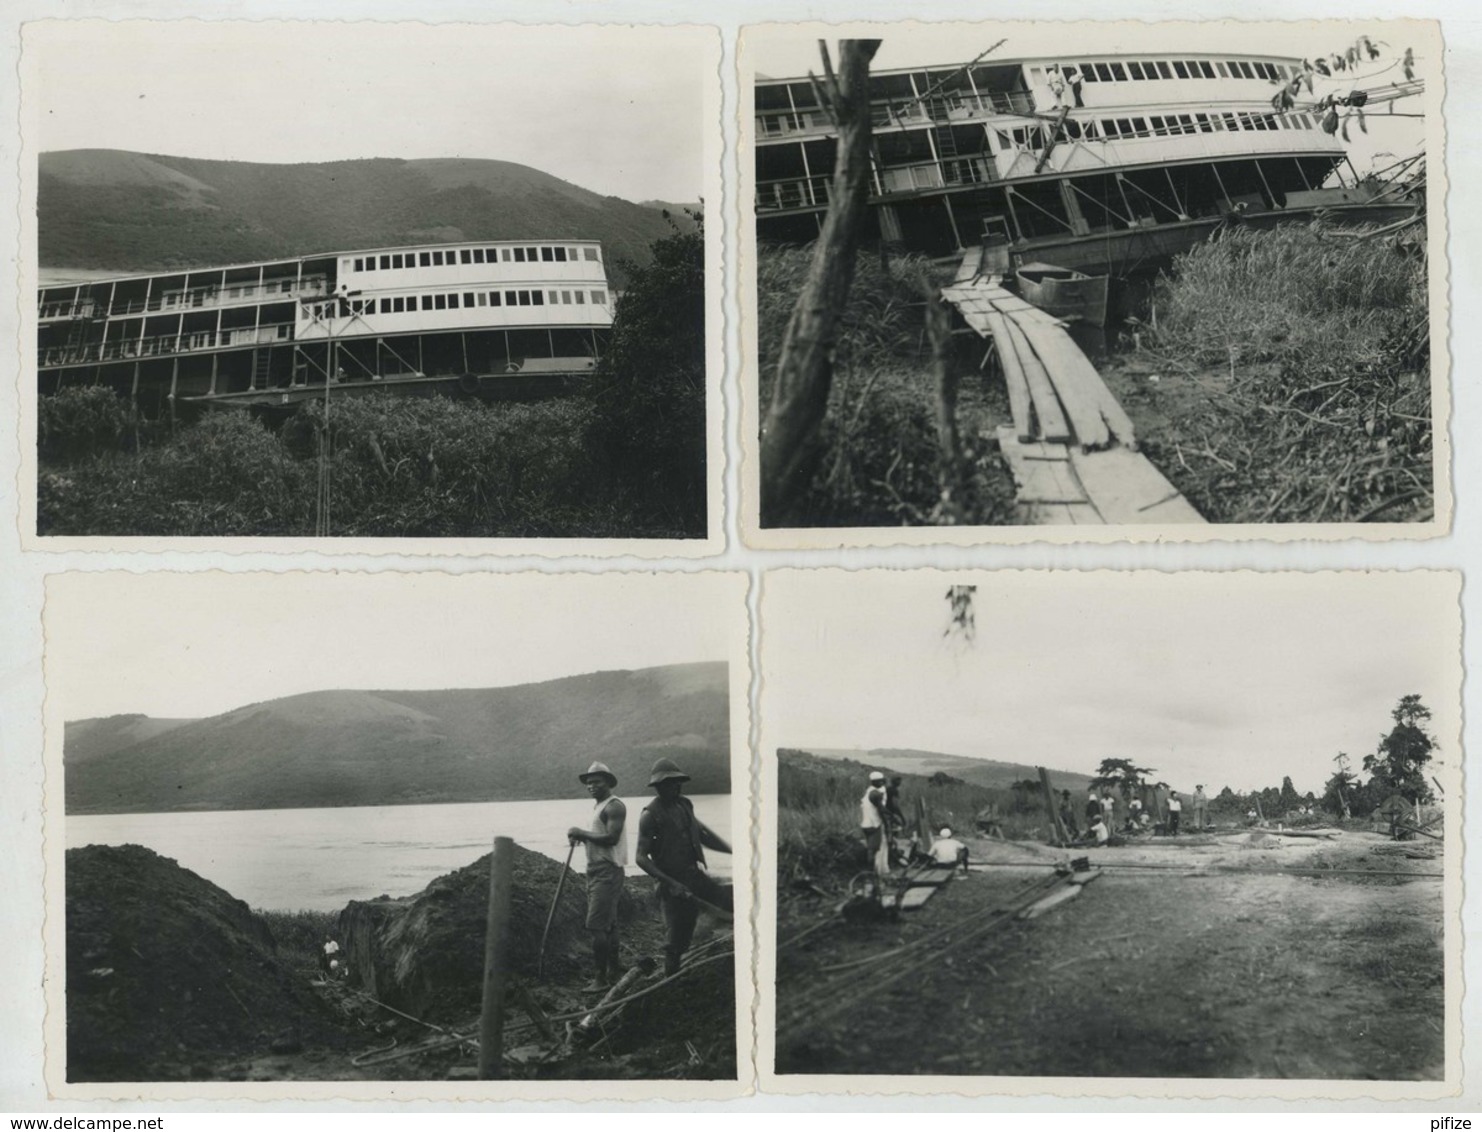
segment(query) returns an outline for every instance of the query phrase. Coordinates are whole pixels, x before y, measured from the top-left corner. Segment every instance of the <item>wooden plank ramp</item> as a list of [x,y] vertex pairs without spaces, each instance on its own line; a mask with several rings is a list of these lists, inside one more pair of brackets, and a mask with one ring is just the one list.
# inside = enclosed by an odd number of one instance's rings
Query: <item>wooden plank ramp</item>
[[938,867],[927,867],[905,877],[905,887],[898,897],[897,907],[901,910],[916,910],[920,908],[951,881],[955,872],[955,866],[942,866]]
[[942,298],[956,307],[970,329],[992,341],[1004,375],[1012,422],[984,438],[996,442],[1018,488],[1017,520],[1024,525],[1097,525],[1196,524],[1206,522],[1165,476],[1138,450],[1134,424],[1061,321],[1006,290],[997,275],[980,275],[981,249],[968,250],[952,284],[942,290]]

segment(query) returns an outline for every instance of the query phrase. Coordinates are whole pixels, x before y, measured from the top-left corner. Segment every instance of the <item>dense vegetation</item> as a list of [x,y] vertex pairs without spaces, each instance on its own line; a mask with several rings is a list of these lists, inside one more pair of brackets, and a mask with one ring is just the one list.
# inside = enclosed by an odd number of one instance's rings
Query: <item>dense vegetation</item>
[[619,288],[626,282],[622,261],[647,262],[650,244],[669,232],[661,211],[586,190],[535,169],[509,162],[466,159],[379,159],[286,165],[206,160],[108,150],[76,150],[41,154],[38,171],[38,253],[42,267],[107,268],[131,271],[244,262],[336,250],[442,241],[565,237],[601,240],[612,265],[611,282]]
[[[778,870],[783,882],[803,877],[833,880],[844,879],[866,866],[860,831],[860,804],[871,770],[884,769],[845,759],[824,759],[802,751],[783,749],[778,752]],[[943,826],[974,836],[976,816],[990,809],[1006,836],[1049,837],[1049,825],[1040,795],[1021,788],[996,788],[972,784],[940,771],[930,776],[902,774],[902,804],[909,821],[913,818],[917,798],[926,803],[928,822],[933,832]]]
[[1143,362],[1184,379],[1139,391],[1168,425],[1141,434],[1148,454],[1205,516],[1214,522],[1311,522],[1427,520],[1433,512],[1431,392],[1427,278],[1422,226],[1402,236],[1358,236],[1310,227],[1287,226],[1271,231],[1231,230],[1178,258],[1156,295],[1157,325],[1144,336]]
[[[883,264],[878,256],[861,255],[834,351],[832,385],[822,435],[824,455],[802,505],[802,526],[883,526],[940,521],[935,389],[930,373],[931,351],[925,335],[924,303],[945,280],[933,277],[928,261],[918,256],[898,256]],[[785,331],[811,260],[812,249],[762,247],[757,268],[760,411],[764,414],[769,403]],[[1007,522],[1013,499],[1012,483],[996,461],[976,462],[975,422],[982,416],[981,389],[976,382],[966,384],[958,414],[969,442],[961,503],[969,523]],[[976,365],[978,358],[956,360],[959,367]]]
[[[628,265],[630,283],[615,311],[612,351],[601,359],[582,397],[528,404],[397,398],[385,393],[336,400],[329,415],[330,533],[340,537],[702,537],[706,532],[704,262],[701,232],[673,229],[654,245],[651,263]],[[38,532],[44,535],[313,535],[325,418],[322,404],[311,401],[277,430],[241,412],[217,412],[177,427],[141,420],[132,407],[102,387],[74,386],[40,399],[38,409]]]

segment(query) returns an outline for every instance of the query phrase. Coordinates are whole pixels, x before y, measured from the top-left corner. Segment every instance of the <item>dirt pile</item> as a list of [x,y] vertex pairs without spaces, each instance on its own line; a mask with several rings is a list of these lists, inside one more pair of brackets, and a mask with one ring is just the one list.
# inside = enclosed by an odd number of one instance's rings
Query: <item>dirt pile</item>
[[246,905],[212,883],[143,847],[129,845],[76,848],[66,853],[66,957],[68,1080],[165,1080],[209,1073],[207,1066],[222,1057],[296,1048],[307,1042],[333,1041],[338,1034],[318,998],[279,956],[271,931]]
[[[427,1020],[455,1020],[479,1011],[489,888],[489,854],[469,865],[433,881],[420,893],[406,898],[351,902],[338,917],[338,939],[347,952],[352,983],[380,1001]],[[510,939],[514,974],[532,981],[536,973],[540,941],[562,869],[561,863],[515,845]],[[563,981],[583,975],[589,954],[583,877],[575,872],[568,876],[551,928],[544,968],[547,981]],[[652,907],[638,895],[652,887],[650,881],[630,881],[619,914],[624,925],[652,919]],[[624,930],[625,942],[633,943],[632,933]]]

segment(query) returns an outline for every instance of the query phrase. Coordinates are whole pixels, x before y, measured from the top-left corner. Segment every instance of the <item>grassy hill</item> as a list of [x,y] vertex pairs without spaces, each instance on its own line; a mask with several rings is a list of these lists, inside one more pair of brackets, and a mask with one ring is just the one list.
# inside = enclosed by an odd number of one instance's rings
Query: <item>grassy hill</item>
[[[1014,783],[1027,779],[1038,780],[1036,765],[909,749],[888,749],[852,750],[811,748],[809,752],[822,758],[848,760],[863,767],[867,774],[870,769],[888,770],[927,777],[940,772],[974,785],[1007,789]],[[1086,790],[1091,776],[1048,768],[1053,788],[1082,792]]]
[[730,792],[728,668],[724,662],[595,673],[506,688],[429,691],[336,690],[308,693],[245,706],[210,718],[182,722],[130,717],[68,723],[64,749],[66,808],[69,813],[152,812],[179,810],[258,809],[534,799],[572,796],[581,789],[574,776],[596,758],[607,762],[619,777],[621,790],[642,797],[652,761],[667,754],[692,775],[691,793]]
[[121,273],[187,266],[206,266],[349,249],[438,241],[565,237],[599,239],[604,244],[614,285],[624,285],[617,261],[647,262],[650,243],[673,232],[659,209],[599,195],[535,169],[511,162],[468,159],[374,159],[308,164],[273,164],[204,160],[112,150],[90,149],[42,153],[38,173],[38,243],[41,268],[112,269]]

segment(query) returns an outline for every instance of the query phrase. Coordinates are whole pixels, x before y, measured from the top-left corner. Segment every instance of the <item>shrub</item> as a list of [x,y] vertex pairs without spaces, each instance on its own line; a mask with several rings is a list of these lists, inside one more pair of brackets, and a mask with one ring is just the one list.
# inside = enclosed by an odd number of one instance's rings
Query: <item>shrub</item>
[[41,460],[64,464],[72,463],[108,452],[122,450],[140,426],[139,416],[131,404],[117,395],[106,385],[72,385],[37,400],[38,455]]

